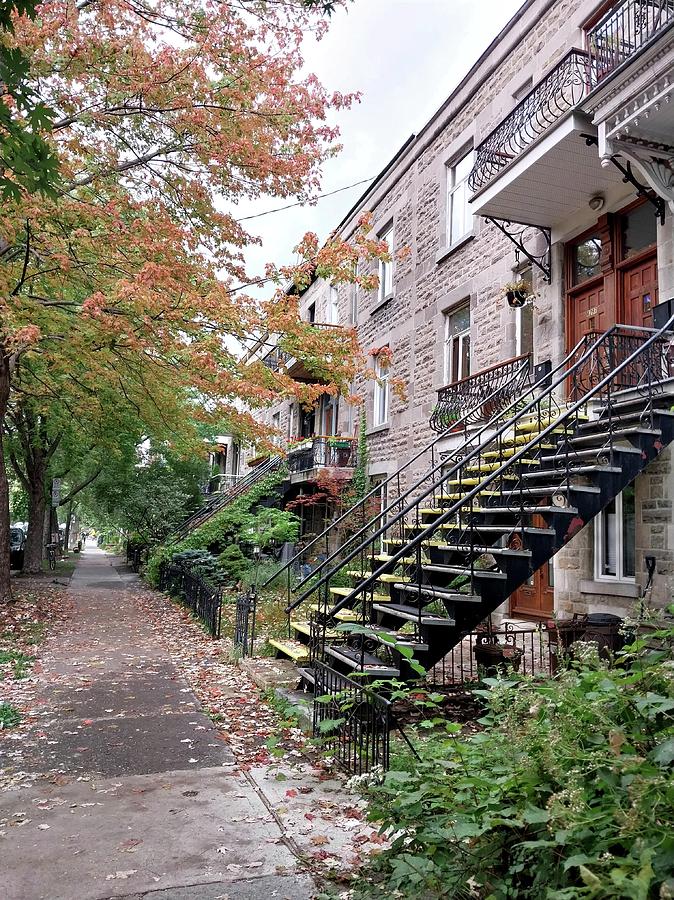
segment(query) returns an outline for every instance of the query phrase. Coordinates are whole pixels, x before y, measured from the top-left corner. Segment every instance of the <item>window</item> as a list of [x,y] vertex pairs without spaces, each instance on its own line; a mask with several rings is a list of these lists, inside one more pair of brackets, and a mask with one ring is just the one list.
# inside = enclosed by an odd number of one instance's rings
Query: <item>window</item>
[[[272,427],[277,433],[280,428],[280,412],[275,412],[272,417]],[[280,434],[275,433],[272,438],[273,443],[276,445],[280,444],[281,438]]]
[[339,299],[337,287],[331,286],[330,289],[328,318],[329,324],[339,324]]
[[378,356],[375,361],[375,372],[376,378],[374,390],[374,400],[373,421],[374,427],[388,423],[389,407],[389,373],[388,364],[383,365]]
[[[533,302],[529,299],[524,306],[515,308],[515,318],[516,346],[515,355],[518,356],[533,352]],[[533,292],[532,281],[532,270],[530,266],[515,274],[515,278],[525,282],[529,287],[531,292]]]
[[473,231],[472,213],[468,201],[469,197],[468,180],[473,164],[473,152],[472,150],[453,165],[447,167],[447,237],[448,245],[452,246]]
[[460,380],[470,375],[470,304],[465,304],[461,308],[445,314],[444,347],[444,363],[443,370],[444,384],[449,384]]
[[634,486],[628,486],[599,515],[595,521],[595,577],[600,580],[612,580],[633,581],[635,576],[635,505]]
[[358,285],[354,282],[350,288],[351,292],[350,297],[350,311],[351,323],[355,326],[358,322]]
[[315,302],[310,304],[307,310],[307,320],[309,323],[313,323],[317,320],[315,318],[316,310],[316,306]]
[[600,236],[596,234],[589,237],[577,244],[573,248],[573,276],[574,284],[577,285],[601,273],[601,267],[600,263],[602,246]]
[[621,242],[622,258],[626,259],[657,242],[657,227],[656,218],[650,204],[646,203],[621,216]]
[[[379,266],[379,298],[381,302],[393,293],[393,257],[389,263],[380,259]],[[393,224],[385,232],[380,235],[380,240],[387,242],[390,254],[392,258],[394,243],[394,239]]]

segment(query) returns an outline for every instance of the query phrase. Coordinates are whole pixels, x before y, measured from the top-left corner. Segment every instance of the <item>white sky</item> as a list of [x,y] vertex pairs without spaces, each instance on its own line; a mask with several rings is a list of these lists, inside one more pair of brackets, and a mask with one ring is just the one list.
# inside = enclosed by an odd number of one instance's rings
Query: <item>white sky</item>
[[[523,0],[357,0],[333,16],[330,30],[321,42],[307,41],[304,50],[307,71],[314,71],[328,91],[362,91],[361,103],[336,115],[344,150],[324,166],[322,192],[328,192],[377,175],[411,134],[419,131],[518,8]],[[368,186],[364,184],[319,201],[316,205],[288,209],[245,223],[250,231],[263,237],[263,246],[247,251],[250,274],[261,274],[266,261],[283,264],[293,261],[292,249],[306,231],[315,231],[323,240]],[[235,211],[236,217],[262,212],[293,202],[266,197],[253,204],[240,204]]]

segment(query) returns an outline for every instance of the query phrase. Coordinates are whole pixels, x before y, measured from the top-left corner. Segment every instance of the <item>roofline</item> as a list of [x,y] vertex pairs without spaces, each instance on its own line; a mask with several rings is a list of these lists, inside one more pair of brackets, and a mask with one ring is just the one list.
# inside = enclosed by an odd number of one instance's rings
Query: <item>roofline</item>
[[[404,153],[416,143],[417,149],[398,176],[399,179],[418,157],[446,126],[445,114],[457,97],[475,76],[498,45],[502,42],[504,38],[532,7],[541,2],[541,0],[524,0],[521,6],[486,48],[443,103],[419,131],[408,139],[367,188],[336,227],[335,231],[341,231],[348,223],[356,211],[363,208],[366,200],[391,171]],[[507,51],[504,49],[503,53],[498,55],[491,66],[484,74],[481,80],[483,82],[500,66]],[[544,0],[541,15],[545,15],[557,0]],[[471,97],[466,97],[463,102],[452,111],[452,115],[456,115],[469,101]],[[426,140],[421,141],[437,120],[441,120]]]

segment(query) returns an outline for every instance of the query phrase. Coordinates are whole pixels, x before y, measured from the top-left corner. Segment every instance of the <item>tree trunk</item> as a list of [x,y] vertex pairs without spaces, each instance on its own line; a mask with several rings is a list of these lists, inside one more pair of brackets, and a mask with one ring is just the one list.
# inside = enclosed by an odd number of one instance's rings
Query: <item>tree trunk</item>
[[44,548],[44,531],[46,507],[45,482],[45,467],[40,465],[30,466],[29,477],[30,484],[29,495],[29,504],[28,527],[24,559],[24,574],[40,574],[42,570],[42,563]]
[[64,549],[67,554],[70,548],[70,533],[73,514],[73,501],[71,500],[68,505],[67,515],[66,519],[64,535]]
[[10,562],[10,528],[9,487],[5,462],[3,439],[3,425],[7,409],[10,390],[10,372],[9,361],[2,348],[0,348],[0,408],[0,604],[11,601]]

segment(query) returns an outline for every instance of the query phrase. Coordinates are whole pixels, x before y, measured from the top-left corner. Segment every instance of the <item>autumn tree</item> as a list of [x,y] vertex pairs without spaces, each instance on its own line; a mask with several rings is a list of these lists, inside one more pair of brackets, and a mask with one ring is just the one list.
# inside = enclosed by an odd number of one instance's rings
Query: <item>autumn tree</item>
[[[56,0],[39,8],[35,21],[25,16],[14,21],[16,47],[31,61],[30,76],[54,116],[50,145],[59,158],[62,181],[57,199],[23,191],[6,205],[0,231],[0,287],[3,303],[0,327],[0,424],[6,432],[7,416],[26,368],[38,376],[45,392],[81,408],[100,390],[116,393],[117,402],[154,426],[159,423],[170,441],[185,444],[198,421],[230,421],[233,429],[260,435],[260,428],[244,410],[289,395],[310,403],[322,392],[345,387],[358,364],[355,334],[343,329],[322,330],[320,338],[299,319],[297,291],[317,274],[335,281],[356,279],[358,256],[386,254],[387,248],[370,236],[367,222],[349,246],[335,238],[322,245],[311,234],[298,246],[299,265],[269,269],[265,276],[276,290],[267,303],[257,303],[243,293],[250,278],[243,265],[243,250],[254,238],[236,221],[236,203],[263,194],[306,199],[318,188],[322,161],[335,150],[336,130],[326,122],[330,110],[348,106],[356,97],[326,93],[315,77],[302,75],[301,43],[309,31],[320,37],[327,25],[323,5],[291,0],[276,4],[259,0],[237,4],[182,0],[170,7],[150,2]],[[278,335],[317,371],[314,385],[302,385],[261,365],[243,365],[235,347],[264,332]],[[7,532],[8,493],[4,454],[0,452],[0,599],[9,596]]]

